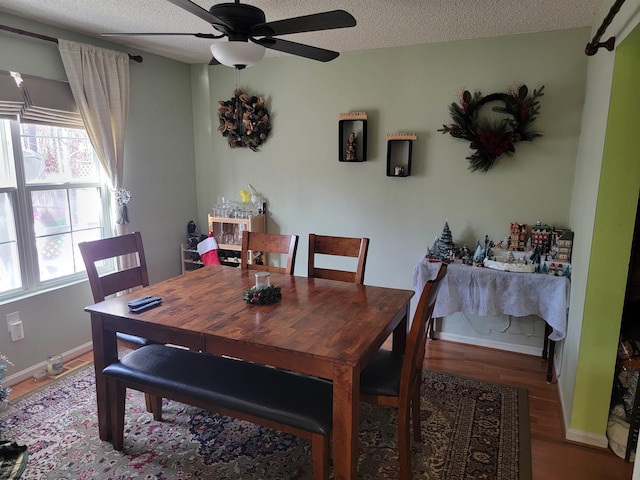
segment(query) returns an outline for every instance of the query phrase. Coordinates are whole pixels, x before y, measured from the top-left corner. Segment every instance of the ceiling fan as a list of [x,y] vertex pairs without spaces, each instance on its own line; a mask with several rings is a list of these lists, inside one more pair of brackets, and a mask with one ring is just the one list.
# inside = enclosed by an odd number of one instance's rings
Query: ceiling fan
[[227,36],[228,42],[214,42],[211,46],[213,58],[209,65],[223,64],[239,69],[258,63],[264,55],[265,48],[324,62],[332,60],[339,56],[338,52],[278,38],[277,36],[306,32],[352,27],[356,25],[355,17],[343,10],[335,10],[280,20],[267,23],[264,12],[255,6],[241,3],[237,0],[233,3],[224,3],[213,5],[208,11],[189,0],[167,0],[170,2],[209,23],[220,34],[202,33],[103,33],[102,36],[182,35],[188,35],[200,38],[220,39]]

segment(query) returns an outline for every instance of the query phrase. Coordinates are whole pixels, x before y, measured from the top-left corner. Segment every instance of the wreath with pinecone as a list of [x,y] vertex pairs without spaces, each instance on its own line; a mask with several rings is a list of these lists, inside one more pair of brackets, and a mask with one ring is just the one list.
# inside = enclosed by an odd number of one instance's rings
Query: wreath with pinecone
[[266,141],[271,130],[268,112],[263,97],[246,94],[241,89],[236,89],[232,98],[226,101],[219,101],[220,106],[218,110],[219,116],[219,125],[218,129],[227,140],[230,148],[243,147],[249,148],[254,151],[258,151],[258,147]]
[[[498,158],[504,154],[510,155],[515,153],[515,144],[524,141],[530,141],[543,135],[532,128],[540,109],[538,98],[544,95],[544,86],[530,94],[527,85],[521,85],[513,88],[509,93],[495,93],[484,96],[479,92],[472,94],[466,90],[462,94],[460,104],[452,103],[449,108],[453,123],[444,126],[438,131],[470,142],[470,148],[476,151],[466,158],[469,162],[469,170],[474,171],[488,172],[495,164]],[[481,114],[482,107],[491,102],[501,102],[502,105],[494,106],[491,111],[507,115],[501,119],[490,118]]]

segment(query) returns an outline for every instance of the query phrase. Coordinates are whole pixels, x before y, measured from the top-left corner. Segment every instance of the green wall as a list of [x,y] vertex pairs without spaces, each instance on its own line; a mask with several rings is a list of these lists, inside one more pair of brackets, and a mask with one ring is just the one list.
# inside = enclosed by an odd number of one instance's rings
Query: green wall
[[[472,247],[479,238],[505,239],[511,221],[533,224],[538,220],[560,227],[569,227],[570,206],[584,94],[587,59],[583,52],[589,33],[588,29],[573,30],[347,53],[326,64],[289,56],[269,58],[238,73],[222,66],[193,65],[198,221],[202,223],[219,196],[239,197],[237,192],[251,184],[268,198],[269,230],[300,234],[299,258],[307,257],[307,233],[366,236],[371,239],[365,282],[411,289],[412,271],[448,221],[455,242]],[[546,85],[536,126],[544,137],[518,145],[515,156],[502,158],[496,167],[486,174],[469,172],[466,158],[471,152],[467,143],[436,131],[450,121],[448,108],[465,88],[485,93],[504,92],[517,83],[526,83],[531,89]],[[218,101],[232,97],[237,82],[244,89],[267,99],[273,127],[272,135],[258,152],[228,148],[226,141],[216,130]],[[540,354],[544,325],[539,319],[479,318],[456,314],[443,322],[444,333],[465,340]],[[368,116],[368,161],[361,163],[338,162],[338,114],[351,111],[365,111]],[[386,177],[386,133],[416,132],[411,178]],[[295,274],[306,275],[306,261],[297,261]]]
[[640,28],[636,28],[616,49],[608,118],[600,178],[586,293],[579,358],[576,375],[573,410],[570,423],[573,429],[590,432],[600,432],[606,429],[611,384],[613,377],[627,275],[640,183],[640,137],[636,118],[640,109],[640,98],[637,93],[640,76]]

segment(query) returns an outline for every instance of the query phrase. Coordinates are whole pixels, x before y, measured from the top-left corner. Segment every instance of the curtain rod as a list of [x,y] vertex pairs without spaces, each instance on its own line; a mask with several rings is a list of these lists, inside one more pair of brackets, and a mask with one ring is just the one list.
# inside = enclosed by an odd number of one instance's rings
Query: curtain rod
[[[15,28],[3,25],[0,25],[0,30],[4,30],[10,32],[31,37],[55,43],[58,44],[58,39],[56,38],[38,34]],[[143,56],[136,56],[128,54],[130,59],[138,63],[143,63]]]
[[586,45],[585,51],[586,55],[591,56],[595,55],[600,47],[604,47],[609,51],[613,50],[615,46],[615,37],[611,37],[605,42],[599,42],[606,29],[611,23],[613,19],[620,9],[625,0],[616,0],[614,4],[600,26],[591,42]]

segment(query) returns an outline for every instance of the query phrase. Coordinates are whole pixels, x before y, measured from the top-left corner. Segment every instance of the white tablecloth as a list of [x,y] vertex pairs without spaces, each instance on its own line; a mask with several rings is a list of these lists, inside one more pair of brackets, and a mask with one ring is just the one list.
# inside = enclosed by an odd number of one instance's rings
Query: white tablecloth
[[[549,339],[555,341],[563,340],[566,334],[570,287],[569,278],[537,273],[520,273],[499,271],[483,267],[475,267],[454,263],[449,265],[447,274],[441,286],[434,310],[434,317],[444,317],[459,312],[483,316],[496,316],[505,314],[518,317],[536,315],[542,318],[552,329]],[[436,276],[440,263],[422,260],[414,266],[413,279],[413,287],[419,296],[426,282]]]

